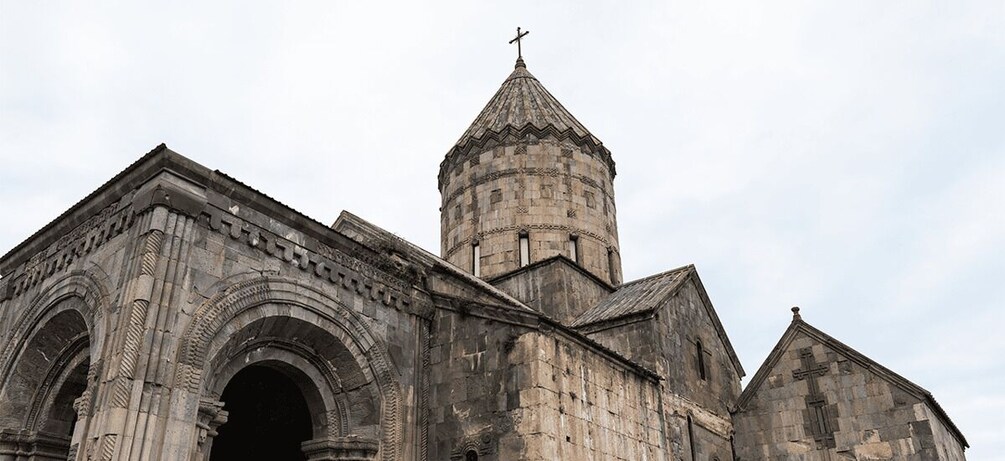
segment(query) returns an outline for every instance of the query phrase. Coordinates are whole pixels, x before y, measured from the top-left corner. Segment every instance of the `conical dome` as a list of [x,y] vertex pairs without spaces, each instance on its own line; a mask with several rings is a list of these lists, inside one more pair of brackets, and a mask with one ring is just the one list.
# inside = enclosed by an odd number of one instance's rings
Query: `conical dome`
[[564,141],[570,141],[586,151],[595,154],[607,164],[613,177],[615,171],[610,152],[603,146],[601,141],[590,133],[528,70],[522,58],[516,61],[514,70],[455,144],[441,166],[440,186],[442,186],[444,171],[456,157],[481,148],[491,141],[500,142],[510,135],[520,139],[530,134],[539,139],[549,137]]
[[461,146],[475,139],[484,137],[487,133],[498,134],[503,132],[508,128],[520,129],[529,124],[539,130],[553,129],[557,133],[568,133],[577,137],[591,140],[596,146],[600,143],[528,70],[522,59],[517,62],[514,70],[455,145]]
[[621,272],[613,187],[614,165],[610,152],[528,71],[522,59],[518,59],[516,67],[448,153],[440,166],[438,185],[441,195],[441,254],[443,258],[488,280],[550,258],[564,257],[595,276],[612,284],[620,283]]

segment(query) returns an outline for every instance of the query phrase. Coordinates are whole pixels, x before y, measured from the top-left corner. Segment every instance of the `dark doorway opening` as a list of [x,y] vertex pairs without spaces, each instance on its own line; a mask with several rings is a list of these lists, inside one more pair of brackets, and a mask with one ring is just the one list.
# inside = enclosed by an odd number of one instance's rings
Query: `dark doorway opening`
[[87,372],[90,360],[84,360],[73,368],[66,377],[58,391],[52,399],[52,404],[42,427],[42,431],[54,435],[72,437],[77,422],[78,414],[73,406],[76,399],[82,396],[87,387]]
[[221,397],[225,404],[224,409],[229,412],[228,421],[217,429],[219,434],[213,439],[210,460],[215,461],[244,460],[306,460],[305,456],[301,450],[301,443],[310,439],[312,435],[311,417],[302,393],[294,381],[279,371],[265,366],[252,365],[238,372],[227,385]]

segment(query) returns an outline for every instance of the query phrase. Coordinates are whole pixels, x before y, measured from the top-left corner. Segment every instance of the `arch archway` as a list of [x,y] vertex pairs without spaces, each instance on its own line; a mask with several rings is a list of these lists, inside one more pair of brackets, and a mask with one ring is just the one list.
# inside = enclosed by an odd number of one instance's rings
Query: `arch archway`
[[0,446],[0,457],[5,451],[28,452],[65,458],[83,443],[82,433],[86,432],[91,402],[89,396],[102,348],[107,319],[104,313],[108,298],[108,277],[99,268],[84,270],[72,270],[59,277],[53,277],[23,309],[22,313],[10,327],[11,333],[6,344],[0,345],[0,430],[6,434]]
[[40,459],[58,458],[65,459],[70,456],[75,436],[75,429],[79,429],[78,418],[79,399],[87,393],[90,364],[90,337],[87,324],[76,304],[84,302],[79,298],[70,297],[56,304],[26,340],[20,354],[16,356],[0,391],[0,425],[8,430],[17,429],[16,443],[0,447],[0,456],[11,450],[30,453]]
[[[79,312],[85,323],[91,342],[89,347],[92,352],[92,361],[96,361],[102,349],[103,339],[106,330],[104,310],[107,305],[108,296],[106,275],[89,271],[75,270],[55,280],[35,297],[12,327],[12,334],[9,341],[0,350],[0,389],[4,385],[17,358],[24,350],[28,341],[43,324],[63,310],[71,309]],[[62,302],[71,299],[79,301],[68,303]]]
[[238,283],[208,300],[197,309],[180,345],[176,383],[203,399],[219,399],[226,385],[223,376],[233,376],[250,363],[268,361],[284,363],[296,369],[310,386],[299,388],[308,400],[312,398],[308,388],[316,389],[319,413],[312,408],[312,432],[316,438],[305,444],[305,451],[345,445],[341,439],[348,435],[374,439],[373,447],[354,438],[352,446],[374,454],[379,450],[381,460],[396,460],[402,443],[400,388],[386,352],[357,314],[326,293],[284,278],[264,277]]
[[220,427],[212,443],[210,461],[247,460],[306,460],[300,444],[312,439],[312,419],[308,404],[297,381],[303,378],[297,376],[297,370],[287,366],[282,362],[263,361],[243,368],[229,380],[222,394],[222,399],[226,404],[224,408],[228,413],[228,422]]

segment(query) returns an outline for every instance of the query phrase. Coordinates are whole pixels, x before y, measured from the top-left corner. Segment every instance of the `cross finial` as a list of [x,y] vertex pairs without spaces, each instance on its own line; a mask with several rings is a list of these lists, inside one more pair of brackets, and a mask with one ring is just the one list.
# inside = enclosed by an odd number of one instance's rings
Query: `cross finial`
[[522,49],[521,42],[522,38],[529,34],[529,31],[521,32],[521,28],[519,26],[517,29],[517,33],[516,37],[509,41],[509,44],[517,43],[518,47],[518,61],[522,63]]

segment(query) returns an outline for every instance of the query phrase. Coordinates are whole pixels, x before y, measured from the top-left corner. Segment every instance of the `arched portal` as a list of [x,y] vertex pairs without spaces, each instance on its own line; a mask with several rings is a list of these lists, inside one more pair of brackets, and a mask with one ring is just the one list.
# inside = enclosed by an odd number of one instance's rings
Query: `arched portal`
[[90,337],[87,324],[78,306],[83,301],[78,298],[68,298],[51,307],[48,314],[42,317],[15,359],[8,375],[3,378],[0,394],[0,428],[11,434],[16,433],[17,437],[7,437],[0,447],[0,457],[14,452],[31,454],[36,459],[67,459],[72,453],[75,429],[79,426],[78,411],[87,399],[80,399],[87,393],[90,362]]
[[228,421],[220,427],[212,445],[210,461],[247,460],[306,460],[300,445],[312,438],[312,423],[306,400],[293,377],[287,375],[281,368],[262,364],[254,364],[239,371],[228,383],[221,397],[225,404],[224,410],[228,412]]
[[197,309],[179,344],[178,366],[175,383],[190,392],[179,400],[178,405],[197,409],[195,431],[178,434],[196,441],[194,455],[211,457],[213,438],[228,418],[220,407],[224,388],[237,373],[254,363],[269,362],[289,367],[279,369],[298,384],[310,410],[313,438],[301,446],[309,459],[369,459],[396,460],[403,444],[402,403],[397,375],[384,347],[359,315],[325,293],[285,278],[266,277],[238,283],[220,292]]

